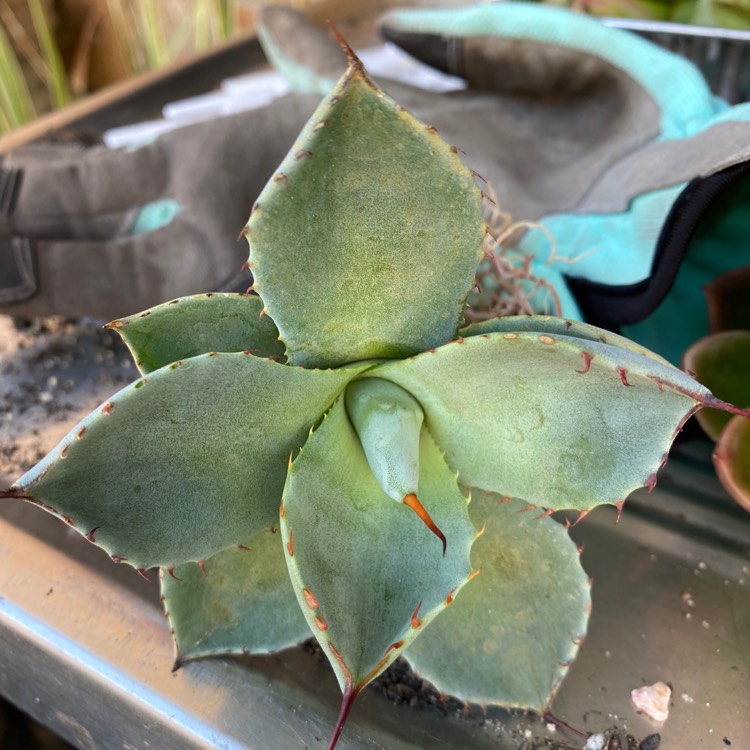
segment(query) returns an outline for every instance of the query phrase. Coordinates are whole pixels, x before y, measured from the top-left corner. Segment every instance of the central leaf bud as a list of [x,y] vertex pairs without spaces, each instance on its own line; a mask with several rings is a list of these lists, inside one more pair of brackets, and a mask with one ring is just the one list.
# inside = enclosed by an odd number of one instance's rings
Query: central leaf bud
[[445,538],[417,497],[419,482],[419,448],[424,416],[421,406],[416,399],[398,385],[380,378],[364,378],[350,383],[346,390],[345,403],[348,416],[358,436],[371,470],[379,485],[390,498],[411,508],[420,518],[442,541],[444,553],[446,544]]

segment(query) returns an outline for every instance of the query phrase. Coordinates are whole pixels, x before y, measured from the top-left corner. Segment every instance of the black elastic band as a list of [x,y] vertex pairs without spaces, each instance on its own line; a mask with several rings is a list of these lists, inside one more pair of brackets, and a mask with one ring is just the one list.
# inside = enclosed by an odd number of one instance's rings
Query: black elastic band
[[708,210],[727,188],[750,171],[750,162],[744,162],[727,168],[704,178],[695,178],[687,185],[674,203],[666,218],[657,242],[650,277],[640,282],[628,285],[609,285],[578,278],[566,277],[567,284],[577,300],[586,321],[598,326],[616,331],[622,326],[636,324],[654,311],[670,291],[696,231]]

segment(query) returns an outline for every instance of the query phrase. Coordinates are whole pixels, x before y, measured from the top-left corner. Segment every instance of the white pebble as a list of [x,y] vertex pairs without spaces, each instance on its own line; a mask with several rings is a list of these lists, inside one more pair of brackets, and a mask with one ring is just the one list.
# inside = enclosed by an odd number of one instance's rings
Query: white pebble
[[600,733],[591,735],[587,740],[584,750],[602,750],[605,746],[606,736]]
[[631,690],[631,699],[637,710],[641,711],[651,718],[656,721],[663,722],[668,718],[669,710],[669,702],[671,695],[671,689],[663,682],[659,681],[651,685]]

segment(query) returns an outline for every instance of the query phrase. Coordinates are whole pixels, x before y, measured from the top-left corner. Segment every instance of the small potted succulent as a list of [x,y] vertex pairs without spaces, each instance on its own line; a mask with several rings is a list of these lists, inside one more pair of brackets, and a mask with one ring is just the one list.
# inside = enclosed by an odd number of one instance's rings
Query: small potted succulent
[[[750,312],[747,302],[750,289],[750,267],[745,266],[726,273],[716,278],[705,290],[708,305],[711,333],[694,343],[685,353],[684,366],[717,394],[736,403],[750,405]],[[706,409],[698,414],[698,422],[708,437],[716,442],[713,458],[718,477],[729,494],[746,510],[750,510],[750,432],[747,421],[714,409]]]
[[337,675],[344,701],[329,747],[334,748],[353,702],[362,689],[400,655],[439,689],[466,700],[545,710],[585,634],[590,603],[588,578],[565,528],[550,516],[561,509],[582,517],[599,504],[622,506],[631,490],[652,484],[683,421],[704,405],[748,417],[658,356],[618,336],[588,325],[551,317],[517,316],[465,324],[464,307],[483,253],[483,193],[455,150],[376,87],[348,48],[350,67],[313,116],[256,203],[246,228],[253,294],[208,294],[178,299],[108,325],[125,339],[142,377],[106,401],[69,433],[51,453],[0,496],[29,501],[57,515],[113,558],[142,570],[159,566],[164,604],[175,635],[178,662],[216,654],[268,653],[315,636]]

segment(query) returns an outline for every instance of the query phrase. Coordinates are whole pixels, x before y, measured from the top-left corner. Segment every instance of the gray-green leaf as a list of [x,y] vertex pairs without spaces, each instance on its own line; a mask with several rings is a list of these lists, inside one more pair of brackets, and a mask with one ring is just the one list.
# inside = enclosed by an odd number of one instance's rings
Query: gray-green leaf
[[290,453],[300,448],[307,434],[350,379],[369,365],[326,371],[305,370],[239,353],[204,355],[169,365],[126,387],[74,428],[51,453],[12,487],[13,492],[58,514],[112,555],[141,569],[157,565],[168,569],[183,562],[203,560],[276,522]]
[[194,563],[183,564],[171,571],[161,570],[161,585],[165,608],[172,627],[180,661],[204,656],[233,653],[261,654],[276,651],[297,644],[311,635],[293,591],[282,548],[281,536],[276,528],[274,534],[269,528],[259,532],[243,544],[229,548],[207,559],[201,567]]
[[544,710],[573,658],[586,631],[590,602],[589,580],[579,561],[578,551],[563,527],[549,518],[533,519],[534,512],[518,513],[524,504],[475,491],[469,508],[472,521],[485,529],[472,548],[472,563],[482,571],[471,584],[463,589],[452,607],[434,621],[408,649],[405,656],[415,670],[442,691],[467,701]]
[[113,321],[106,326],[118,332],[127,345],[140,372],[146,374],[173,362],[211,352],[240,352],[248,350],[258,357],[284,358],[285,347],[278,339],[278,330],[269,316],[262,314],[263,302],[259,297],[250,295],[209,293],[172,300],[135,315]]
[[470,572],[469,549],[476,535],[466,511],[467,501],[426,430],[423,434],[419,492],[423,503],[448,538],[445,558],[440,543],[409,508],[390,499],[377,484],[340,399],[294,461],[285,488],[281,524],[290,575],[297,598],[311,627],[332,664],[344,693],[355,693],[386,668],[421,631],[466,580]]
[[481,193],[456,154],[428,127],[412,117],[372,83],[357,60],[320,106],[272,180],[259,196],[246,229],[255,286],[288,347],[289,360],[297,365],[326,367],[371,358],[406,356],[446,342],[454,336],[481,255],[484,230]]
[[[638,487],[651,482],[680,426],[699,404],[711,402],[711,393],[681,371],[629,349],[572,337],[528,332],[508,332],[469,337],[406,360],[379,365],[367,375],[390,379],[412,394],[424,409],[426,423],[462,483],[517,498],[545,508],[586,510],[603,503],[618,503]],[[641,429],[645,418],[649,429]]]

